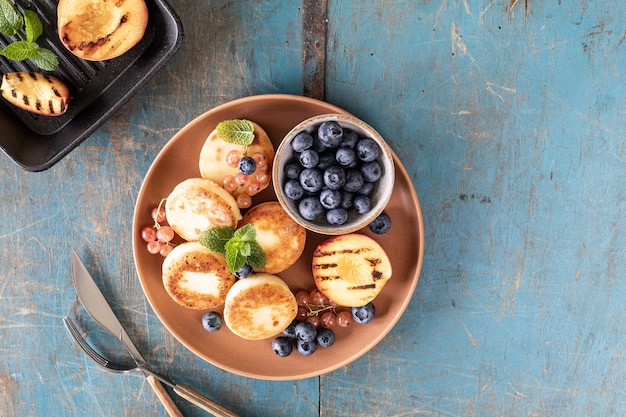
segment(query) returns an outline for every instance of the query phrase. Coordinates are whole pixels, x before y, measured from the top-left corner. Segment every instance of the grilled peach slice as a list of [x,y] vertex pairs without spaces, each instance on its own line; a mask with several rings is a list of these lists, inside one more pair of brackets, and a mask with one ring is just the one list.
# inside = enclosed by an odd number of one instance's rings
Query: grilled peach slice
[[60,40],[69,51],[81,58],[87,60],[107,60],[122,55],[138,43],[144,35],[148,21],[148,10],[144,0],[60,0],[57,9],[58,18],[57,23]]
[[317,246],[313,254],[312,269],[315,283],[319,291],[331,300],[342,306],[355,307],[365,305],[373,300],[379,293],[392,275],[392,269],[390,261],[384,249],[373,239],[362,234],[352,233],[331,238]]
[[65,83],[58,79],[52,76],[34,72],[15,72],[3,74],[0,90],[3,97],[12,104],[20,108],[33,113],[45,116],[57,116],[63,114],[67,109],[69,104],[70,92]]

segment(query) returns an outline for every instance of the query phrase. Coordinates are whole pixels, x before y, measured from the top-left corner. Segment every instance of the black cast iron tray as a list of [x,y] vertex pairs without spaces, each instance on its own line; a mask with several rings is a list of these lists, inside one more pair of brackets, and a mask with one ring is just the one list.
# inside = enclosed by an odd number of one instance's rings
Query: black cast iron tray
[[[70,103],[67,111],[62,115],[54,117],[37,116],[19,109],[0,98],[0,148],[20,167],[29,171],[43,171],[54,165],[94,132],[135,94],[169,59],[179,48],[183,35],[183,28],[178,16],[165,0],[145,0],[149,13],[149,21],[143,38],[134,48],[119,57],[105,61],[88,61],[78,58],[65,49],[59,39],[56,25],[58,0],[16,0],[19,10],[26,8],[37,12],[43,23],[44,31],[38,42],[40,46],[53,50],[59,58],[59,68],[51,74],[64,81],[71,90]],[[31,61],[13,62],[0,57],[0,72],[31,71],[40,71]],[[12,40],[0,35],[0,47],[4,48]]]

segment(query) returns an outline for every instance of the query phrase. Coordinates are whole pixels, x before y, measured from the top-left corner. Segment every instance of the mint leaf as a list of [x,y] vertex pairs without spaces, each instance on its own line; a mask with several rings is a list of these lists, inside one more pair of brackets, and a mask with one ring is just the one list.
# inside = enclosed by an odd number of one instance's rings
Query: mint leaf
[[24,25],[23,19],[21,15],[10,0],[0,0],[0,32],[7,36],[15,36],[18,32]]
[[250,266],[256,269],[260,269],[265,267],[266,263],[266,257],[264,252],[260,245],[256,242],[250,242],[250,255],[248,255],[247,261]]
[[222,253],[226,253],[226,245],[228,241],[232,238],[235,231],[233,228],[227,227],[215,227],[202,232],[199,238],[199,243],[203,245],[216,252]]
[[48,49],[39,47],[41,48],[38,48],[34,57],[32,58],[37,66],[43,70],[48,71],[54,71],[58,67],[59,63],[58,59],[55,53]]
[[34,58],[36,52],[36,48],[33,48],[33,46],[30,42],[24,41],[18,41],[10,44],[5,47],[2,54],[9,59],[17,61],[21,61],[30,58]]
[[[40,47],[35,41],[43,34],[43,25],[36,12],[26,9],[25,8],[23,17],[10,0],[0,0],[0,32],[7,36],[15,36],[19,39],[7,45],[4,49],[0,49],[0,54],[11,60],[20,61],[27,59],[32,59],[37,66],[43,70],[52,71],[58,68],[59,62],[57,57],[51,50]],[[23,28],[26,38],[20,33]]]
[[243,267],[247,260],[247,256],[244,255],[240,252],[241,242],[233,238],[227,242],[226,247],[226,259],[227,265],[230,271],[234,273]]
[[218,136],[226,142],[245,146],[249,146],[254,140],[254,125],[248,120],[235,119],[220,122],[216,128]]
[[253,224],[248,224],[236,230],[229,227],[215,227],[202,232],[199,238],[199,243],[216,252],[224,253],[229,270],[233,273],[237,272],[247,263],[254,268],[263,268],[266,262],[266,258],[262,248],[256,240],[256,230]]
[[245,242],[255,241],[256,237],[256,230],[253,224],[248,224],[236,230],[233,237]]
[[35,12],[25,9],[24,12],[26,40],[30,42],[35,42],[43,32],[43,26],[41,21]]

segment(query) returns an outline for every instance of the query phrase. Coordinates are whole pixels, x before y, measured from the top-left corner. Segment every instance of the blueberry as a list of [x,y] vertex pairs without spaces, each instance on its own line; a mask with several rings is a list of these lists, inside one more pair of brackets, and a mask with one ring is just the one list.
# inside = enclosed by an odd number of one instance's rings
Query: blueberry
[[252,157],[248,156],[244,156],[239,160],[238,167],[240,172],[246,175],[252,175],[256,170],[256,162]]
[[375,307],[371,302],[361,307],[352,307],[351,312],[352,312],[352,316],[355,322],[361,324],[366,324],[372,321],[375,315]]
[[318,165],[319,157],[318,153],[311,149],[307,149],[300,153],[298,159],[303,168],[312,168]]
[[303,198],[300,202],[298,207],[300,215],[305,219],[310,221],[315,220],[324,214],[324,209],[319,200],[320,199],[313,196]]
[[313,145],[313,137],[307,132],[303,131],[295,135],[291,143],[291,146],[294,152],[298,152],[298,153],[302,152],[307,149],[311,148]]
[[331,329],[325,328],[320,328],[317,333],[316,340],[318,345],[322,347],[328,347],[332,345],[334,343],[335,339],[335,334]]
[[286,337],[280,336],[275,338],[272,342],[272,349],[278,356],[283,357],[287,357],[292,353],[293,347],[291,340]]
[[307,168],[301,172],[299,180],[301,185],[305,191],[314,192],[312,193],[319,191],[322,187],[324,183],[323,175],[320,169],[313,168]]
[[210,311],[205,313],[202,317],[202,322],[203,328],[209,332],[215,332],[221,329],[223,321],[221,316],[218,312]]
[[343,134],[343,129],[337,122],[333,121],[329,121],[321,123],[317,130],[319,139],[321,143],[325,146],[329,148],[333,148],[339,146],[342,140]]
[[290,163],[285,166],[284,170],[285,176],[289,179],[299,179],[299,177],[302,171],[302,167],[297,163],[293,162],[295,163]]
[[298,352],[304,356],[308,356],[312,354],[316,351],[317,347],[317,344],[315,340],[308,341],[297,340],[296,345]]
[[292,200],[299,200],[304,194],[304,190],[302,186],[299,181],[294,180],[290,180],[285,183],[283,190],[286,197]]
[[235,277],[239,279],[243,279],[248,277],[252,272],[252,267],[248,264],[244,264],[239,270],[234,273]]
[[389,216],[384,212],[375,219],[369,224],[369,227],[372,232],[376,234],[384,234],[390,229],[391,225],[391,220]]
[[378,161],[365,162],[361,167],[360,171],[365,181],[372,182],[376,182],[381,178],[382,174],[382,168]]
[[341,204],[341,192],[337,190],[325,189],[320,194],[320,201],[323,207],[327,209],[333,209],[338,208]]
[[334,209],[328,210],[326,214],[326,219],[329,224],[336,225],[342,225],[347,221],[348,217],[348,213],[346,209],[340,207]]
[[363,178],[360,172],[356,170],[349,170],[346,174],[346,178],[345,183],[343,186],[344,190],[350,192],[356,192],[363,186],[364,182]]
[[335,154],[336,153],[327,151],[319,154],[319,161],[317,165],[317,168],[324,170],[337,163]]
[[378,145],[373,139],[369,138],[365,138],[356,143],[356,152],[359,159],[365,162],[370,162],[376,160],[379,156],[381,151]]
[[352,209],[353,205],[354,194],[350,192],[345,191],[341,191],[342,198],[341,207],[342,207],[347,210]]
[[369,196],[373,190],[376,184],[376,183],[373,182],[369,182],[365,181],[362,186],[358,191],[358,194],[366,196]]
[[342,167],[337,165],[333,165],[325,170],[323,176],[323,180],[325,185],[329,188],[333,190],[338,190],[344,187],[347,178],[345,169]]
[[296,338],[300,341],[311,341],[315,340],[317,330],[311,322],[303,321],[296,324],[295,329]]
[[284,329],[282,333],[284,337],[286,337],[290,339],[296,339],[295,327],[299,322],[300,321],[294,320],[288,327]]
[[327,148],[320,140],[318,136],[317,131],[315,131],[313,135],[313,144],[311,149],[315,150],[316,152],[321,153],[328,149]]
[[359,195],[354,198],[354,205],[355,209],[358,214],[363,214],[367,212],[371,209],[371,201],[368,196],[363,195]]
[[343,137],[340,146],[345,147],[347,147],[353,149],[355,148],[356,144],[359,140],[360,139],[357,133],[350,129],[343,128]]
[[350,148],[344,147],[339,147],[335,155],[336,160],[341,166],[355,167],[357,162],[356,154],[354,150]]

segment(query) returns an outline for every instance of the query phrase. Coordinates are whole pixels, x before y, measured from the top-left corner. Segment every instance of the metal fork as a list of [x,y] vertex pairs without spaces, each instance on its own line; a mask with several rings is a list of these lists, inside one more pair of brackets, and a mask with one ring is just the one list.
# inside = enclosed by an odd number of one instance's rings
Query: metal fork
[[128,373],[134,371],[141,371],[146,372],[155,378],[173,389],[176,394],[197,406],[217,417],[239,417],[238,415],[218,404],[208,398],[186,386],[181,384],[176,384],[165,378],[138,364],[134,366],[130,365],[124,365],[113,362],[104,357],[92,348],[87,342],[71,319],[67,316],[64,316],[63,321],[71,336],[87,356],[102,368],[108,371],[116,373]]

